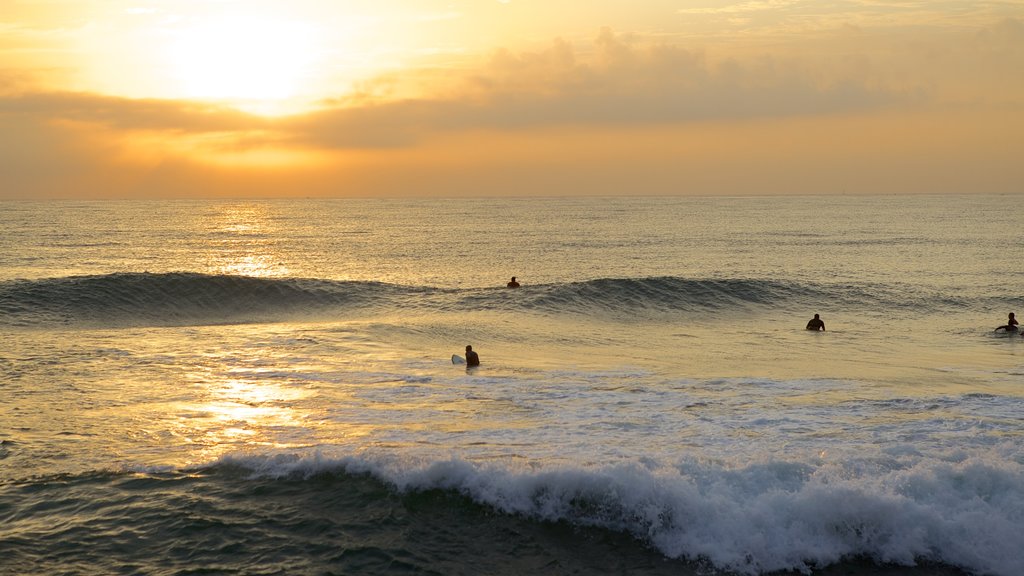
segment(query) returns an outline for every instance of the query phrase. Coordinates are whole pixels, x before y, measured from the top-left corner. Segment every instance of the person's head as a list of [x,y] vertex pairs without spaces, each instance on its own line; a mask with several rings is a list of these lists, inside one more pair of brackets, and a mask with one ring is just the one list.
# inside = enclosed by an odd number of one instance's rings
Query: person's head
[[467,345],[465,349],[467,351],[465,352],[469,352],[472,351],[472,347],[471,345]]
[[514,275],[512,278],[511,276],[511,281],[514,282],[516,281],[516,277]]
[[814,314],[814,319],[819,319],[819,314]]
[[1012,312],[1010,313],[1009,314],[1009,318],[1011,319],[1015,318],[1015,314]]

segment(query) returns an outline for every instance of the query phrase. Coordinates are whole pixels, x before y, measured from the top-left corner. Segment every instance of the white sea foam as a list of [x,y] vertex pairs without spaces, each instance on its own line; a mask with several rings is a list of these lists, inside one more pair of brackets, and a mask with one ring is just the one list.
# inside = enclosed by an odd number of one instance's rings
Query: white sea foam
[[332,455],[327,450],[304,453],[237,455],[224,458],[221,463],[244,467],[259,476],[313,475],[326,472],[369,473],[403,491],[434,489],[452,490],[502,511],[544,521],[561,521],[628,532],[670,557],[707,561],[717,567],[751,575],[780,570],[807,570],[861,555],[879,562],[910,565],[923,560],[951,564],[976,573],[1016,576],[1024,570],[1024,464],[1006,459],[996,450],[986,455],[947,461],[909,457],[884,466],[874,462],[803,462],[769,461],[745,464],[689,460],[665,467],[650,462],[602,468],[534,468],[521,464],[476,464],[457,459],[426,461],[387,455]]

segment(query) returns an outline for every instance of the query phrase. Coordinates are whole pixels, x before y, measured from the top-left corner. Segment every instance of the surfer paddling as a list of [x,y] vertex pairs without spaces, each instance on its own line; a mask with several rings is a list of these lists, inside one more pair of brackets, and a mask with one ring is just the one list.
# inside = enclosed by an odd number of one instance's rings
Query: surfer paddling
[[825,327],[824,322],[820,319],[819,314],[814,314],[814,317],[807,323],[806,330],[817,331],[825,331]]

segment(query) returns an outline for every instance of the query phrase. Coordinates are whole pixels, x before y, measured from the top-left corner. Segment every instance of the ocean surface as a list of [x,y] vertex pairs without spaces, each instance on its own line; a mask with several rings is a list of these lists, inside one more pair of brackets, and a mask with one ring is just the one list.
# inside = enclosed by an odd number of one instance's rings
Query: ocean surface
[[[0,204],[0,574],[438,574],[667,574],[1024,575],[1024,337],[993,332],[1013,312],[1024,315],[1024,197],[966,195],[878,197],[22,202]],[[470,344],[483,365],[469,369],[450,360]],[[827,331],[803,329],[817,312]],[[504,288],[513,275],[523,287]]]

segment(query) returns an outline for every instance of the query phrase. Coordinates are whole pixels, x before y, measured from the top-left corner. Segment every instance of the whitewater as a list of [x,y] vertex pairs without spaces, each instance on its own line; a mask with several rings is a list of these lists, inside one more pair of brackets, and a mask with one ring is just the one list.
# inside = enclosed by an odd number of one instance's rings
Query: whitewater
[[[1018,576],[1024,567],[1024,337],[992,331],[1024,302],[1024,272],[1017,270],[1024,237],[1008,233],[1024,215],[1007,196],[872,197],[6,202],[0,208],[0,574],[379,573],[456,574],[874,574]],[[451,364],[468,343],[481,355],[479,369]],[[803,330],[816,312],[827,324],[824,333]],[[504,288],[513,275],[523,287]]]

